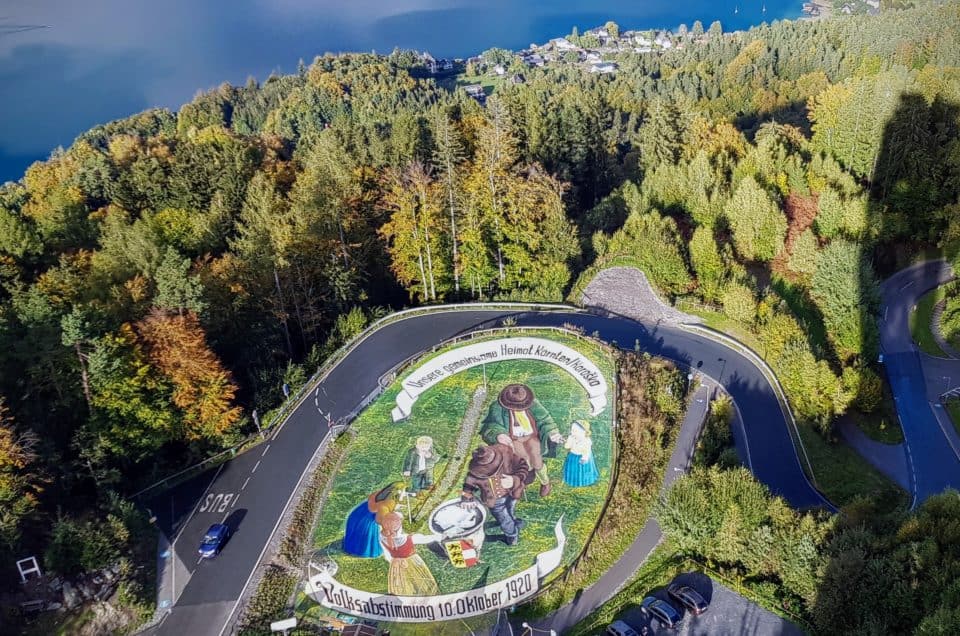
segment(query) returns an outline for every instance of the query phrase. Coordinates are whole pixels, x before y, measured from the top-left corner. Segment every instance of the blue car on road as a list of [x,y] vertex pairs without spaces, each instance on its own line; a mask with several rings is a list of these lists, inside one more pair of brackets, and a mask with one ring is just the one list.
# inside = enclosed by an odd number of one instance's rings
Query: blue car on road
[[211,525],[205,534],[201,542],[198,552],[201,558],[212,558],[218,556],[231,535],[230,527],[225,524],[219,523]]

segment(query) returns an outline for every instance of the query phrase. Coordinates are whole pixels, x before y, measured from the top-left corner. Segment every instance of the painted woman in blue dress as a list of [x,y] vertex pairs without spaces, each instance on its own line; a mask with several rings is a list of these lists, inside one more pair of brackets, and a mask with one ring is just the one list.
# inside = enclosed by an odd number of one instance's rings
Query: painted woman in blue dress
[[381,523],[384,516],[396,509],[404,484],[403,482],[394,482],[374,493],[354,508],[347,518],[343,544],[344,553],[363,558],[376,558],[382,555],[381,537]]
[[593,485],[599,480],[599,474],[593,454],[589,423],[585,421],[579,420],[572,423],[570,433],[564,445],[568,452],[564,465],[564,482],[571,487],[584,487]]

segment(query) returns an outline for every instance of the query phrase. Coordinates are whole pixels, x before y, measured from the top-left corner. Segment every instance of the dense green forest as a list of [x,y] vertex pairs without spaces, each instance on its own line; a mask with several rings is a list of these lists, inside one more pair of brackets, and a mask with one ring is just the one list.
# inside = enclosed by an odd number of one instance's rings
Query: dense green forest
[[429,78],[414,54],[323,56],[294,74],[203,93],[175,113],[156,109],[92,129],[0,192],[0,563],[25,553],[46,554],[47,567],[66,573],[101,565],[116,556],[117,548],[68,549],[96,519],[112,518],[120,537],[127,515],[116,497],[239,441],[255,430],[249,412],[267,413],[282,401],[281,385],[302,383],[326,356],[389,306],[482,299],[562,300],[580,273],[617,261],[639,265],[664,295],[718,308],[756,339],[783,382],[798,417],[829,435],[837,414],[877,408],[884,388],[876,370],[876,282],[908,250],[960,236],[960,2],[950,2],[821,21],[781,22],[731,34],[694,25],[669,52],[620,55],[616,74],[599,76],[573,63],[528,69],[525,83],[502,84],[484,105]]
[[956,521],[960,516],[960,501],[954,492],[932,496],[911,513],[882,511],[871,502],[861,501],[846,508],[843,515],[799,513],[774,496],[744,468],[725,470],[714,467],[698,469],[677,481],[667,497],[658,504],[657,516],[672,548],[736,580],[760,598],[805,620],[816,634],[956,634],[960,626],[957,579],[959,542],[956,535]]
[[695,470],[679,479],[665,496],[657,502],[655,512],[671,550],[737,582],[769,608],[783,609],[804,622],[816,634],[955,634],[960,627],[956,579],[958,566],[956,525],[960,514],[960,499],[954,491],[931,497],[911,512],[901,508],[889,511],[884,502],[862,498],[846,506],[841,515],[794,511],[739,465],[731,431],[732,401],[722,398],[713,402],[694,460]]

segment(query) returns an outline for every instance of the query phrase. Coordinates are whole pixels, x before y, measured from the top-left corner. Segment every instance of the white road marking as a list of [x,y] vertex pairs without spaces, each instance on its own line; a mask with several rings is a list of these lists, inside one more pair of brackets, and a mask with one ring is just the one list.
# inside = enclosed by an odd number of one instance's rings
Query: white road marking
[[273,537],[277,530],[293,499],[295,494],[300,491],[301,486],[308,473],[309,469],[320,451],[325,448],[325,443],[330,432],[328,432],[317,448],[305,467],[297,483],[291,492],[285,505],[281,511],[249,575],[221,629],[218,636],[222,636],[227,630],[233,617],[236,612],[240,598],[242,598],[267,550]]
[[901,287],[899,291],[902,291],[914,284],[914,281],[909,281]]
[[884,317],[883,319],[886,323],[889,310],[889,306],[890,305],[886,306],[884,313]]
[[241,492],[242,491],[245,489],[251,478],[249,477],[248,477],[243,484],[241,488]]
[[261,456],[262,457],[266,455],[270,448],[270,444],[267,444],[267,445],[263,452]]
[[197,566],[199,566],[203,559],[204,558],[200,557],[197,562]]
[[174,538],[172,543],[175,544],[179,537],[185,529],[196,513],[201,504],[205,499],[207,493],[226,464],[221,464],[214,476],[201,496],[198,500],[191,514],[186,521],[181,527],[177,534]]
[[[176,561],[177,559],[175,549],[176,542],[189,524],[201,504],[205,499],[208,492],[226,464],[221,464],[195,505],[193,510],[176,535],[171,543],[170,549],[171,553],[171,559],[172,591],[172,604],[175,606],[179,596],[176,585]],[[190,575],[194,573],[191,570]]]
[[261,462],[258,460],[251,472],[254,473],[255,473]]

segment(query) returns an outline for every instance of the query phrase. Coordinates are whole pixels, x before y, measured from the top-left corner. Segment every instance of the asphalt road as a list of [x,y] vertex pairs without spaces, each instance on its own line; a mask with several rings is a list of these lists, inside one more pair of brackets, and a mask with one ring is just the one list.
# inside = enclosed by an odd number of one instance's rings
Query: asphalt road
[[883,301],[881,309],[880,333],[883,362],[891,386],[904,435],[909,469],[912,478],[913,504],[917,504],[947,488],[960,488],[960,460],[957,455],[960,444],[949,420],[938,404],[937,395],[960,384],[960,362],[933,358],[919,351],[912,340],[909,324],[909,316],[912,308],[923,294],[953,277],[952,269],[943,261],[930,261],[901,270],[880,284]]
[[[577,325],[605,340],[631,350],[637,344],[644,351],[680,362],[720,381],[738,404],[742,417],[744,443],[739,450],[744,463],[750,466],[757,478],[797,508],[830,506],[806,480],[773,389],[759,370],[742,355],[710,339],[670,326],[644,325],[628,319],[570,311],[517,313],[500,310],[458,311],[415,316],[385,326],[358,345],[292,413],[280,430],[265,444],[230,461],[213,474],[204,474],[150,503],[161,529],[173,543],[174,604],[168,616],[151,632],[171,636],[223,635],[235,617],[236,605],[298,483],[327,432],[327,422],[347,418],[377,386],[378,379],[398,363],[452,336],[496,324],[499,319],[511,314],[524,326],[548,326]],[[230,525],[235,534],[217,559],[199,562],[195,550],[207,526],[221,521]]]

